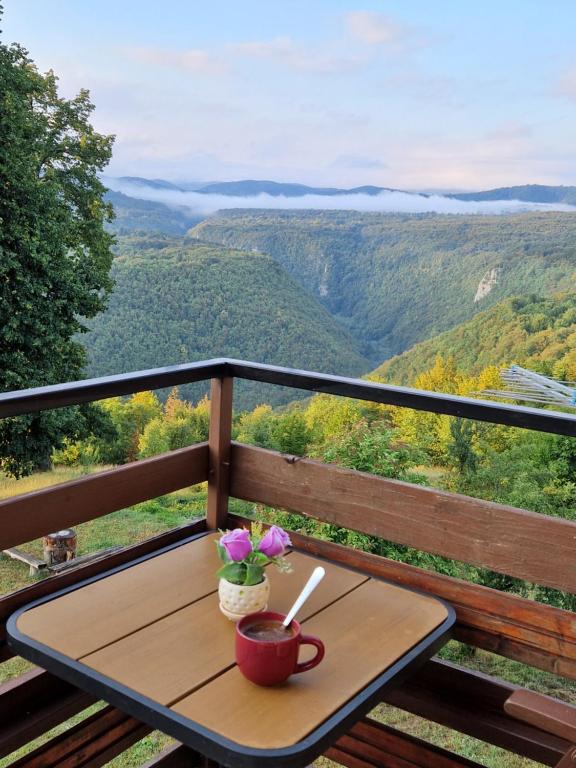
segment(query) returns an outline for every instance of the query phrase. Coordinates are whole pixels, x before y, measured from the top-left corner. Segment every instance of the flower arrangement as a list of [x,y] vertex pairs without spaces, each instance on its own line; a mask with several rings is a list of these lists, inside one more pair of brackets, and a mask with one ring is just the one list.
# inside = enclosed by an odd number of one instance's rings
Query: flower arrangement
[[264,567],[272,562],[281,572],[291,572],[291,564],[283,557],[286,547],[292,545],[289,536],[282,528],[273,525],[264,533],[261,524],[253,523],[251,532],[246,527],[224,532],[220,539],[216,543],[219,556],[223,563],[217,574],[220,578],[237,585],[250,586],[261,583],[264,579]]

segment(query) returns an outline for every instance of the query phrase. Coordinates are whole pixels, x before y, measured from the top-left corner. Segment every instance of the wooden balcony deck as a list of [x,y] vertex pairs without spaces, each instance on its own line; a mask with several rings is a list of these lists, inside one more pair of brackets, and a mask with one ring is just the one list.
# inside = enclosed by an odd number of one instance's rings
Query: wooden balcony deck
[[[563,591],[576,592],[576,523],[293,457],[230,442],[233,380],[237,377],[572,436],[576,436],[576,417],[330,376],[223,359],[0,395],[0,418],[149,389],[212,379],[210,441],[37,492],[0,502],[0,550],[203,481],[209,481],[206,518],[133,545],[0,598],[0,663],[12,657],[5,635],[5,621],[18,606],[201,531],[243,525],[246,521],[228,512],[228,496],[287,509],[303,515]],[[387,703],[549,766],[576,767],[576,708],[447,662],[432,660],[412,680],[387,695]],[[572,613],[405,564],[297,534],[293,537],[296,548],[441,597],[453,604],[457,614],[456,638],[465,643],[570,679],[576,679],[576,619]],[[25,745],[89,706],[92,698],[40,669],[0,686],[0,759]],[[9,765],[97,768],[146,735],[148,727],[108,705],[73,728],[51,738]],[[351,768],[375,766],[447,768],[474,766],[473,762],[365,718],[328,750],[327,757]],[[165,768],[206,764],[198,754],[175,744],[145,766]]]

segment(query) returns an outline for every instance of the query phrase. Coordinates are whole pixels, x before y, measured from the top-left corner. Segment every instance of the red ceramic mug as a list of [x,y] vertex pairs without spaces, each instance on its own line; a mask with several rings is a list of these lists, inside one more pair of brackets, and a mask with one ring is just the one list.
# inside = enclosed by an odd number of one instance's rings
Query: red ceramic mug
[[[240,670],[247,679],[259,685],[268,686],[284,683],[292,674],[307,671],[318,665],[324,656],[325,650],[322,641],[315,637],[302,634],[299,623],[293,620],[285,636],[271,639],[262,639],[272,635],[264,630],[259,631],[258,626],[275,624],[279,628],[285,618],[283,614],[267,611],[244,616],[236,626],[236,661]],[[316,647],[318,653],[310,660],[303,663],[298,662],[299,647],[305,643]],[[251,630],[254,635],[246,636]]]

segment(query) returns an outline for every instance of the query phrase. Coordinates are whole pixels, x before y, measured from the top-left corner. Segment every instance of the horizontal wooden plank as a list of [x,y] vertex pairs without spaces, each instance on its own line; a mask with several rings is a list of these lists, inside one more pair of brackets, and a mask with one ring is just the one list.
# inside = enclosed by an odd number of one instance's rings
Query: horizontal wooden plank
[[[372,762],[361,758],[356,755],[351,754],[343,750],[336,746],[329,748],[324,754],[327,758],[339,765],[345,766],[348,768],[383,768]],[[400,768],[414,768],[411,766],[400,766]],[[399,768],[397,765],[395,768]]]
[[17,620],[17,628],[21,633],[50,647],[69,658],[78,659],[138,630],[216,591],[218,586],[215,574],[218,564],[215,542],[217,534],[208,535],[122,570],[102,580],[96,581],[22,613]]
[[229,367],[223,357],[210,360],[201,361],[83,380],[72,382],[68,382],[16,391],[0,393],[0,418],[25,414],[139,392],[164,388],[169,388],[198,381],[203,381],[219,375],[229,375]]
[[106,707],[63,733],[50,739],[47,743],[30,752],[12,764],[10,768],[38,768],[42,767],[59,768],[99,768],[150,732],[150,728],[112,707]]
[[7,755],[86,708],[95,701],[94,697],[80,690],[43,670],[33,669],[20,677],[0,685],[0,757]]
[[167,748],[141,766],[141,768],[199,768],[204,765],[204,760],[201,755],[193,750],[178,743]]
[[[167,705],[188,694],[234,664],[234,639],[235,625],[222,616],[218,607],[218,595],[214,593],[97,651],[82,658],[83,663],[145,696]],[[270,610],[287,613],[318,561],[301,553],[292,553],[290,557],[294,571],[289,574],[282,574],[272,568],[268,574],[271,584]],[[326,577],[300,611],[298,620],[303,621],[355,588],[368,578],[352,571],[326,563]],[[210,574],[214,588],[218,585],[214,576],[215,551],[210,553]],[[168,637],[170,653],[165,652]]]
[[504,702],[504,708],[507,714],[514,718],[566,739],[576,745],[576,707],[570,705],[545,695],[533,691],[523,690],[517,690]]
[[208,474],[208,450],[206,442],[148,459],[132,463],[66,483],[0,501],[0,549],[6,549],[37,538],[55,530],[60,530],[93,519],[146,500],[207,480]]
[[4,596],[0,598],[0,662],[10,658],[13,654],[6,644],[5,622],[8,617],[19,608],[35,600],[65,588],[73,584],[112,569],[155,551],[201,532],[205,531],[205,518],[196,521],[170,530],[125,548],[118,552],[96,561],[86,563],[77,569],[56,575]]
[[376,722],[367,717],[353,726],[349,733],[339,739],[335,746],[348,753],[369,760],[379,766],[406,766],[406,768],[483,768],[480,764],[392,728]]
[[333,375],[226,358],[224,362],[224,375],[329,394],[437,413],[572,436],[576,436],[576,415],[523,406],[512,405],[440,392],[410,388]]
[[230,496],[279,507],[343,527],[384,538],[390,541],[497,571],[515,577],[570,592],[576,592],[576,523],[490,502],[388,479],[235,443],[232,449]]
[[12,548],[1,551],[3,555],[12,559],[17,560],[26,564],[36,571],[48,567],[46,562],[29,553],[17,548]]
[[[576,679],[576,624],[573,613],[423,569],[417,567],[336,544],[292,533],[292,541],[299,550],[338,562],[366,573],[433,594],[446,600],[454,607],[457,617],[455,632],[456,639],[518,661],[564,676]],[[230,515],[230,525],[241,525],[247,522],[242,518]]]
[[444,661],[434,660],[429,662],[412,678],[396,689],[385,694],[385,701],[404,710],[549,766],[555,766],[570,746],[569,741],[514,719],[504,711],[504,702],[519,687],[514,685]]

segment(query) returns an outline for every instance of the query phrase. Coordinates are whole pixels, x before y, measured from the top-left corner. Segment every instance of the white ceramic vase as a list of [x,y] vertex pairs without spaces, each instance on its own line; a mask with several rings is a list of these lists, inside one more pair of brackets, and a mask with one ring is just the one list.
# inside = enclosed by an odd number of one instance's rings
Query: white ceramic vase
[[264,575],[264,580],[256,585],[247,586],[234,584],[223,579],[219,580],[219,590],[220,610],[227,618],[233,621],[238,621],[244,616],[251,613],[267,610],[270,587],[269,581],[266,575]]

